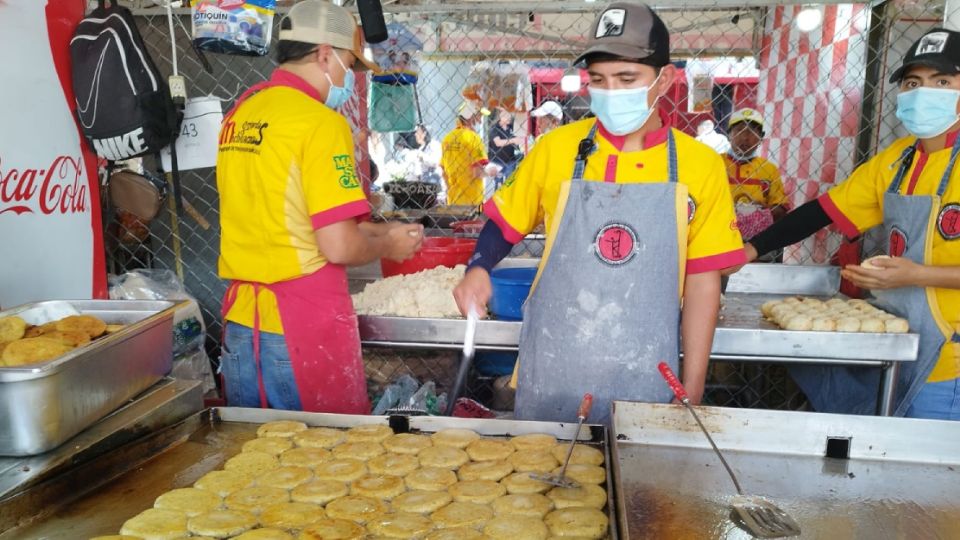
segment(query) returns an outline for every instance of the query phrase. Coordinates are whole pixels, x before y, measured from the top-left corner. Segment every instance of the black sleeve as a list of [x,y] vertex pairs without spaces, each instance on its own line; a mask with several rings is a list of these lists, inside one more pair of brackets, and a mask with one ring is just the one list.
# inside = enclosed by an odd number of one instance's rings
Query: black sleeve
[[801,241],[833,222],[823,209],[818,200],[815,200],[808,202],[789,213],[782,219],[748,241],[756,250],[759,256]]
[[513,247],[511,243],[505,239],[501,230],[497,224],[492,220],[488,220],[482,229],[477,242],[474,253],[468,263],[468,270],[476,266],[484,268],[488,273],[504,258],[509,254]]

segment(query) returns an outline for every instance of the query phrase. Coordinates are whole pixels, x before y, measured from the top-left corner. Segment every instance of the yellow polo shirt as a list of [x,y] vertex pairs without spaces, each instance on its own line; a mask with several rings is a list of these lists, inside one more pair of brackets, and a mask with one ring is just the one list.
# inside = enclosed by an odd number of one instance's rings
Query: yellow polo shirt
[[[911,136],[899,139],[855,170],[849,178],[819,198],[822,207],[844,234],[852,238],[883,222],[883,197],[899,168],[899,159],[905,148],[916,143],[916,138]],[[955,167],[939,208],[935,208],[931,263],[936,266],[960,266],[960,165]],[[948,135],[947,148],[928,154],[918,148],[899,192],[905,195],[935,195],[948,163],[952,145],[958,133]],[[945,332],[957,331],[960,327],[960,289],[932,288],[933,313]],[[939,382],[960,378],[960,346],[949,342],[943,348],[938,362],[928,378],[928,382]]]
[[757,204],[768,209],[781,205],[786,206],[788,202],[777,166],[768,160],[758,156],[745,163],[741,163],[728,154],[724,154],[723,157],[726,168],[731,194],[735,204],[744,203]]
[[[689,196],[687,207],[689,223],[686,240],[686,260],[680,262],[680,273],[693,274],[716,270],[744,263],[745,257],[722,159],[715,151],[678,130],[672,129],[678,158],[678,181],[687,187]],[[484,206],[485,214],[498,223],[507,241],[516,243],[543,221],[548,232],[556,213],[561,184],[572,178],[576,153],[580,141],[586,137],[596,120],[587,118],[555,129],[542,138],[520,164],[516,171]],[[621,152],[624,138],[610,134],[600,126],[596,135],[597,150],[588,159],[583,178],[589,181],[625,183],[664,182],[668,180],[667,131],[673,128],[665,127],[646,135],[643,150],[632,152]],[[668,119],[661,113],[661,122],[668,127]]]
[[[327,264],[315,241],[315,230],[339,221],[361,217],[369,213],[369,205],[355,171],[352,133],[346,118],[324,105],[319,95],[300,78],[278,69],[271,79],[282,85],[261,90],[242,103],[222,124],[216,178],[220,201],[221,245],[217,271],[223,279],[270,284],[311,274]],[[250,327],[254,325],[254,286],[242,285],[225,319]],[[261,286],[258,305],[260,329],[268,332],[283,333],[274,294]]]
[[479,165],[486,165],[488,161],[485,146],[479,134],[467,127],[458,126],[443,139],[441,163],[447,185],[447,205],[464,205],[479,206],[483,201],[483,179],[473,175],[473,167]]

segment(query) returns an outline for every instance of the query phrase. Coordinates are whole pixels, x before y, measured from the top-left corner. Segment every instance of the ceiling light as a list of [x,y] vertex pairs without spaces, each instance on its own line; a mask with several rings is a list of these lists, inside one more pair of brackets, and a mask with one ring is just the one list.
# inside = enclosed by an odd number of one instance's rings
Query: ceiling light
[[808,5],[803,7],[796,17],[795,22],[798,29],[803,32],[811,32],[821,25],[823,17],[823,12],[820,7],[812,5]]
[[581,83],[580,70],[571,66],[565,72],[560,82],[561,90],[567,93],[573,93],[578,92],[581,88]]

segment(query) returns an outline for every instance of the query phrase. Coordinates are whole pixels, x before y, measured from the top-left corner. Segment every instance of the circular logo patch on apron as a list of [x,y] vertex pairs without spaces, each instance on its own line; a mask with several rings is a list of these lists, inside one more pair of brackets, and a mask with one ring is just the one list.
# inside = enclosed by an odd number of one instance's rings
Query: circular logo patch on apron
[[687,206],[688,214],[688,225],[694,218],[696,213],[697,207],[696,201],[692,198],[694,197],[688,195],[688,202]]
[[892,227],[889,237],[888,254],[894,257],[901,257],[905,253],[907,244],[907,238],[904,232],[897,227]]
[[952,240],[960,238],[960,204],[952,203],[943,207],[938,216],[937,221],[938,230],[942,237],[947,240]]
[[624,224],[615,223],[604,226],[598,233],[595,240],[595,252],[598,258],[605,263],[612,265],[621,265],[632,259],[635,254],[635,247],[637,243],[636,233],[628,226]]

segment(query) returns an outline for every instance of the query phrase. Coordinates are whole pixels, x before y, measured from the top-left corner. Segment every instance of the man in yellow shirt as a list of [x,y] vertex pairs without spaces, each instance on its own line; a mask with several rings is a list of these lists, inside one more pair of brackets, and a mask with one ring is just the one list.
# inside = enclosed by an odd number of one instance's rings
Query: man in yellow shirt
[[[777,166],[758,154],[760,144],[765,134],[765,121],[758,111],[748,108],[744,108],[733,113],[728,124],[730,150],[723,156],[727,170],[731,192],[735,205],[754,207],[769,213],[770,223],[777,221],[787,213],[787,199]],[[738,217],[741,217],[741,209],[737,207]],[[744,235],[748,240],[751,235]]]
[[[748,259],[798,241],[832,222],[851,239],[874,227],[882,224],[888,257],[872,263],[880,269],[851,265],[842,270],[842,275],[860,287],[870,289],[884,307],[909,320],[911,332],[921,335],[917,361],[901,363],[894,404],[897,416],[960,420],[960,225],[960,170],[955,166],[960,149],[960,32],[933,28],[910,47],[901,67],[894,72],[889,82],[899,84],[896,114],[911,135],[897,140],[854,171],[849,178],[818,199],[805,204],[747,244]],[[872,414],[876,408],[877,370],[838,368],[807,368],[791,371],[817,411]]]
[[459,106],[455,128],[443,139],[441,163],[447,187],[447,205],[461,205],[478,206],[484,201],[483,171],[488,162],[485,146],[476,128],[484,116],[489,116],[490,111],[470,101],[466,101]]
[[520,343],[515,414],[523,420],[572,421],[584,391],[594,394],[592,421],[607,421],[612,399],[669,402],[673,395],[656,370],[662,360],[677,368],[681,333],[684,352],[683,381],[694,403],[701,401],[720,299],[720,269],[743,263],[744,257],[722,159],[715,151],[670,126],[668,117],[656,108],[657,100],[671,88],[677,73],[669,58],[669,34],[663,21],[645,4],[615,2],[604,9],[592,27],[584,54],[578,60],[589,72],[592,118],[557,127],[540,140],[501,189],[483,206],[488,218],[464,278],[454,291],[461,312],[484,311],[491,294],[490,271],[514,245],[542,222],[547,230],[547,246],[532,292],[526,303]]
[[225,336],[222,366],[228,405],[361,414],[369,412],[356,317],[348,294],[345,266],[365,264],[382,257],[404,260],[419,247],[423,229],[418,225],[360,223],[370,209],[355,172],[353,135],[345,118],[334,110],[348,100],[355,84],[353,70],[373,67],[363,56],[359,29],[349,10],[318,0],[308,0],[295,5],[281,23],[277,68],[268,80],[249,89],[224,119],[221,130],[217,169],[221,225],[220,276],[231,281],[224,299]]
[[[744,240],[748,240],[783,217],[788,212],[788,200],[776,165],[758,154],[760,144],[765,133],[765,121],[758,111],[745,107],[733,113],[728,123],[729,149],[723,154],[738,221],[738,227]],[[764,258],[763,261],[782,262],[782,250]]]

